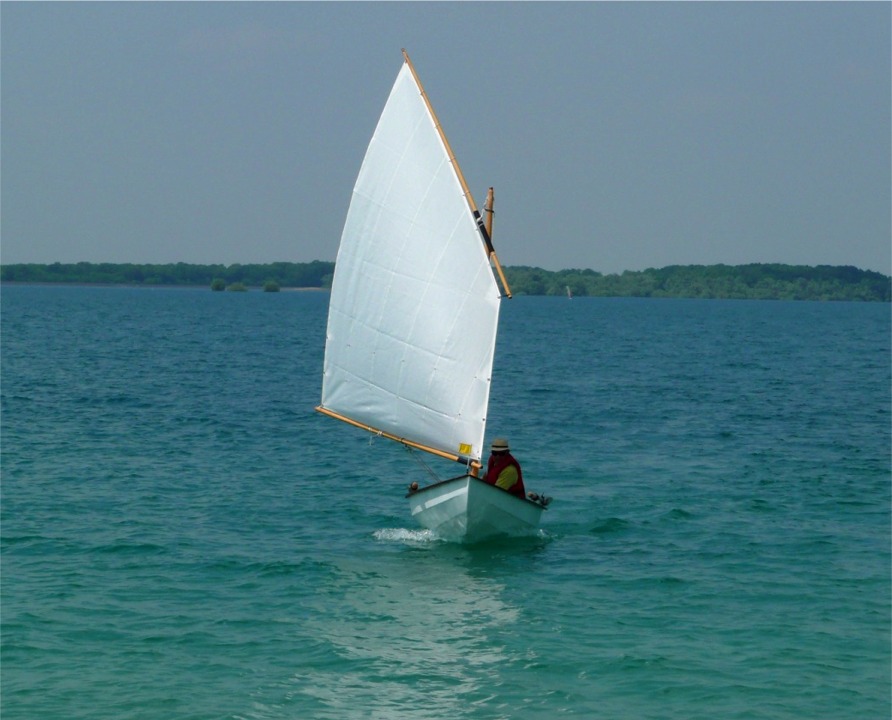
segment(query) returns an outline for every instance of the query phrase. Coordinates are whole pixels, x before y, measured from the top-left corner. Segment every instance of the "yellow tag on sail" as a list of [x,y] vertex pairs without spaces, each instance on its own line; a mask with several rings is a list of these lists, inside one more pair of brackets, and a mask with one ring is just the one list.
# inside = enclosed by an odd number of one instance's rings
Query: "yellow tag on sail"
[[459,444],[459,453],[467,455],[471,453],[472,447],[471,445],[463,443]]

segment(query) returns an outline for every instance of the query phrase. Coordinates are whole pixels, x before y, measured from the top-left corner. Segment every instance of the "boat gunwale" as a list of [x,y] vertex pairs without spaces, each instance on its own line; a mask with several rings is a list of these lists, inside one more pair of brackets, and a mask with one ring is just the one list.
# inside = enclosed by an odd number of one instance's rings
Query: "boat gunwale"
[[469,473],[442,480],[409,492],[404,496],[407,498],[413,497],[419,494],[439,487],[455,481],[467,478],[476,481],[500,491],[515,499],[532,505],[543,510],[548,510],[547,505],[543,505],[526,497],[520,497],[509,492],[508,491],[486,482],[480,478],[474,476]]

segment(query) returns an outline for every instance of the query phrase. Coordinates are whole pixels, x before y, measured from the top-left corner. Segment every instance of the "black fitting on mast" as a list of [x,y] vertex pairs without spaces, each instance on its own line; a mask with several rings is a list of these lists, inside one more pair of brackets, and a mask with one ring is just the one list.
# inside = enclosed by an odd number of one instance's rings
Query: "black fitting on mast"
[[494,248],[490,237],[483,220],[478,210],[473,210],[473,216],[487,250],[488,255],[492,255],[494,252]]

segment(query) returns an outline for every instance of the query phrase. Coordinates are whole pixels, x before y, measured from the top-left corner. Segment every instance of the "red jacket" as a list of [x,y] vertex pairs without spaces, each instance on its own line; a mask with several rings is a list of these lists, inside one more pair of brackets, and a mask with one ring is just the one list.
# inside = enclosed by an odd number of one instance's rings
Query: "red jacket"
[[496,485],[500,475],[506,468],[511,467],[515,468],[517,473],[517,479],[515,483],[508,488],[503,488],[512,494],[522,498],[526,496],[520,464],[516,460],[509,452],[502,455],[491,454],[488,460],[487,470],[484,481],[492,485]]

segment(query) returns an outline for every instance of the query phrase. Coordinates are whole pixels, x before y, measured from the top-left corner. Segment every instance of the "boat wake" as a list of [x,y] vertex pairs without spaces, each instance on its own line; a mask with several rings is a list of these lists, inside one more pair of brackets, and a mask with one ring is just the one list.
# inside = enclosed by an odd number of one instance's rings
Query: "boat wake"
[[393,542],[411,544],[428,544],[439,540],[438,536],[431,530],[413,530],[402,528],[389,528],[377,530],[373,534],[376,540],[387,542]]

